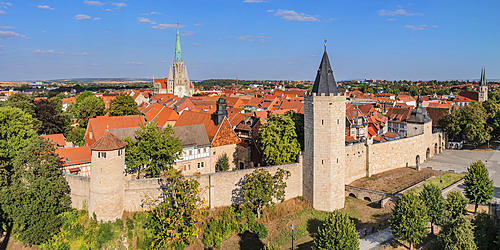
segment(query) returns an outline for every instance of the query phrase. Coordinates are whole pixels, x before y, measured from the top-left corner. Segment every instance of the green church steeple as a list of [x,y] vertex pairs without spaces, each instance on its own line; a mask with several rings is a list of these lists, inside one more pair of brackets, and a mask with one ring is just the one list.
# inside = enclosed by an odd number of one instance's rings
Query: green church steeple
[[175,53],[174,63],[175,62],[183,62],[181,53],[180,38],[179,29],[179,25],[177,24],[176,42]]

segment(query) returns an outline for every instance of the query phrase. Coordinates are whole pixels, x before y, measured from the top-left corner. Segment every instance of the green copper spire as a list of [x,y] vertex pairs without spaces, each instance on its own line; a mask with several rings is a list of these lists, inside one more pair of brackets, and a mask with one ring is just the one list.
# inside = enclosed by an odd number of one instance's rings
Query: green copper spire
[[174,61],[177,62],[182,62],[181,50],[180,41],[179,29],[179,25],[177,24],[176,44],[175,51],[175,56]]

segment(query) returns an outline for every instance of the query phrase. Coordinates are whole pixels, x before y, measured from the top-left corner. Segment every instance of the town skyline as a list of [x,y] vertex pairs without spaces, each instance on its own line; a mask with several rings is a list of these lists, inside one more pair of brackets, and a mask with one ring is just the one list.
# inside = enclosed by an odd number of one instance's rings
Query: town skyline
[[461,3],[454,6],[438,3],[390,1],[356,2],[320,2],[313,6],[297,1],[286,3],[279,1],[243,0],[236,2],[210,2],[194,1],[190,3],[173,2],[166,5],[156,1],[143,3],[134,1],[117,2],[81,1],[63,4],[57,1],[46,1],[42,3],[0,1],[0,81],[14,81],[71,78],[165,78],[174,56],[176,22],[180,24],[182,53],[191,79],[282,79],[313,80],[318,61],[323,51],[324,39],[328,40],[327,47],[336,79],[341,80],[354,79],[421,80],[478,79],[481,67],[485,64],[487,79],[499,79],[500,49],[496,46],[499,36],[499,17],[494,15],[500,4],[494,1],[478,3]]

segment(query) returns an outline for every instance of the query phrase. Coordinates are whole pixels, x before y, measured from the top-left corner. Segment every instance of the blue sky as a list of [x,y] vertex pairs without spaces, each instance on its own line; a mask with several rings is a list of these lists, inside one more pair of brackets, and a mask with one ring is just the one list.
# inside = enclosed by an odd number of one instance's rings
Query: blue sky
[[191,80],[215,78],[313,80],[323,52],[323,40],[327,38],[327,49],[336,79],[362,79],[366,78],[423,80],[432,79],[476,79],[480,77],[481,66],[485,64],[487,79],[500,79],[500,0],[470,1],[381,1],[377,0],[319,1],[252,0],[212,1],[165,0],[161,1],[143,1],[31,0],[0,0],[0,81],[36,80],[89,77],[166,77],[174,56],[176,22],[180,23],[182,54]]

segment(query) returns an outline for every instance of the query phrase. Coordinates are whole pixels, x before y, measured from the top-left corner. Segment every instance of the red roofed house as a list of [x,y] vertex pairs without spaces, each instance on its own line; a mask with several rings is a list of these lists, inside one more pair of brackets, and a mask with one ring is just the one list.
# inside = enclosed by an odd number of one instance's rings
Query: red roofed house
[[407,125],[406,121],[410,116],[413,109],[413,107],[406,107],[402,108],[394,107],[390,107],[386,115],[389,120],[388,121],[388,132],[394,132],[399,134],[400,136],[405,137],[407,134]]
[[76,102],[76,98],[74,97],[70,97],[72,98],[63,98],[62,103],[62,110],[65,111],[67,110],[65,109],[67,109],[69,105],[74,104]]
[[129,116],[114,116],[116,117],[98,116],[98,117],[89,119],[89,121],[84,138],[86,146],[91,146],[104,135],[105,131],[108,129],[118,136],[123,135],[122,138],[127,136],[123,136],[133,134],[134,131],[145,125],[144,117],[141,115],[133,115]]
[[54,145],[55,146],[60,149],[60,148],[73,147],[72,142],[67,142],[63,134],[53,134],[49,135],[43,135],[39,137],[46,139],[45,140],[51,141]]
[[90,177],[91,159],[91,151],[88,145],[83,147],[68,148],[58,149],[55,151],[58,155],[60,159],[59,165],[63,172],[72,174],[85,176]]

